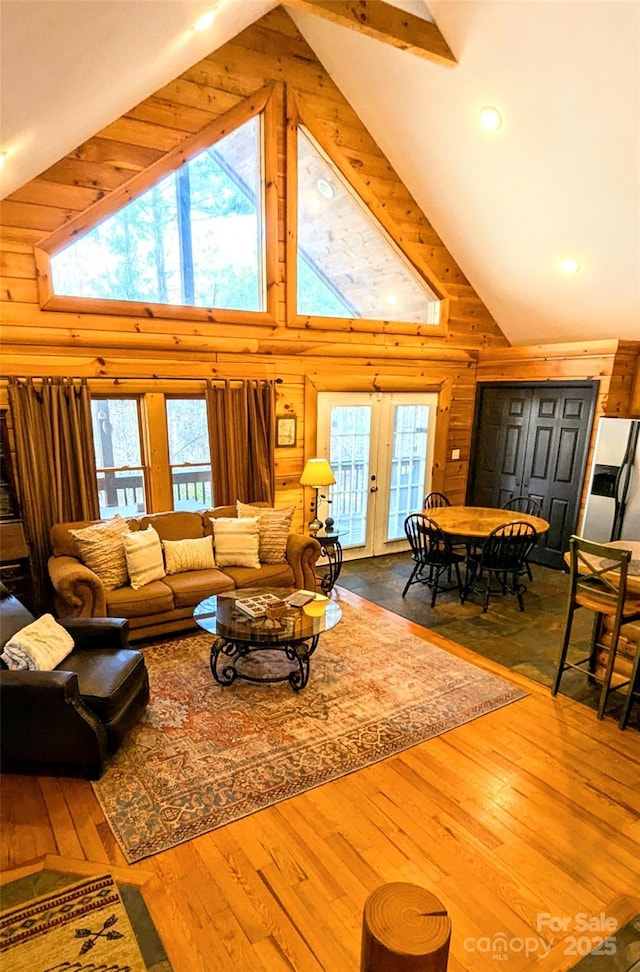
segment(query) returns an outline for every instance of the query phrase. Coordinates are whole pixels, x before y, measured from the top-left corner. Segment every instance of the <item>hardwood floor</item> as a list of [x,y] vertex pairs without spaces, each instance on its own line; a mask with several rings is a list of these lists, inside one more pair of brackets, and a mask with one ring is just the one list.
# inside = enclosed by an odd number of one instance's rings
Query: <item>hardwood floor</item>
[[[140,885],[175,972],[355,972],[359,967],[362,909],[368,894],[382,883],[401,880],[419,884],[436,894],[448,909],[453,928],[449,972],[476,972],[497,967],[494,959],[502,945],[500,969],[559,972],[577,963],[587,938],[597,944],[602,916],[622,924],[640,911],[640,735],[634,730],[619,731],[613,718],[598,722],[592,710],[563,696],[552,699],[547,688],[430,632],[428,639],[473,663],[510,679],[530,692],[527,697],[378,764],[325,785],[129,867],[107,825],[90,783],[80,780],[3,776],[0,812],[3,882],[48,856],[116,872],[118,877]],[[398,631],[424,635],[425,629],[343,590],[339,596],[368,614],[372,623],[394,624]]]

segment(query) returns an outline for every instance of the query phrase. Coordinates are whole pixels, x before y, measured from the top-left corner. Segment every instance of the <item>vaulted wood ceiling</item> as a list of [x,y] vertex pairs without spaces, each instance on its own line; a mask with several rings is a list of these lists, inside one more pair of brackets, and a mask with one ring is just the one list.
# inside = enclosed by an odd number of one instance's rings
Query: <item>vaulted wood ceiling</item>
[[[634,2],[518,3],[432,0],[429,13],[421,0],[396,0],[396,5],[436,23],[458,63],[448,68],[295,8],[291,12],[296,24],[392,163],[511,342],[516,344],[612,337],[640,339],[640,141],[637,128],[640,115],[640,3]],[[186,30],[207,5],[201,0],[144,0],[50,3],[45,0],[2,0],[2,95],[0,148],[7,152],[2,195],[19,187],[274,6],[265,0],[233,0],[221,6],[214,27],[208,34],[192,35]],[[502,129],[491,135],[478,127],[478,110],[492,103],[503,113]],[[557,267],[562,256],[574,256],[580,265],[579,274],[564,277]],[[293,7],[305,8],[309,0],[291,0]]]

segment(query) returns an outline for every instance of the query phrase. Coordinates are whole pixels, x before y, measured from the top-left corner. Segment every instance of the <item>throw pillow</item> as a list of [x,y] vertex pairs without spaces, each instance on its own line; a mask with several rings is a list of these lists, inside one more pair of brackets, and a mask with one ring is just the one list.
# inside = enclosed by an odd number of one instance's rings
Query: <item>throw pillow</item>
[[211,568],[215,567],[212,537],[206,537],[173,541],[162,541],[167,575],[184,572]]
[[49,614],[45,614],[13,635],[5,645],[1,657],[10,670],[29,670],[52,671],[73,650],[74,644],[72,636]]
[[270,564],[278,564],[286,562],[286,549],[295,507],[291,506],[283,509],[277,509],[256,507],[237,501],[238,518],[259,517],[259,556],[261,563]]
[[128,529],[128,523],[117,514],[113,519],[83,528],[69,531],[76,541],[82,562],[94,572],[101,580],[105,590],[112,590],[125,585],[128,580],[127,566],[122,536]]
[[259,558],[259,518],[221,518],[212,518],[215,542],[215,559],[218,567],[231,566],[259,568],[261,566]]
[[150,525],[144,530],[128,532],[123,535],[123,539],[127,566],[131,587],[136,590],[153,581],[160,579],[165,576],[165,571],[160,538],[156,530]]

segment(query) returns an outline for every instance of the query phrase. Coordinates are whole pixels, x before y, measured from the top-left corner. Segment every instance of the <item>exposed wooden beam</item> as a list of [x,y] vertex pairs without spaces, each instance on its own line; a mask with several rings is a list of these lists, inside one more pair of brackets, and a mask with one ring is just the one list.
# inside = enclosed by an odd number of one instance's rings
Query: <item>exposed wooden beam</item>
[[300,10],[317,16],[421,57],[448,67],[456,66],[457,61],[436,24],[425,20],[380,0],[282,0],[283,6]]

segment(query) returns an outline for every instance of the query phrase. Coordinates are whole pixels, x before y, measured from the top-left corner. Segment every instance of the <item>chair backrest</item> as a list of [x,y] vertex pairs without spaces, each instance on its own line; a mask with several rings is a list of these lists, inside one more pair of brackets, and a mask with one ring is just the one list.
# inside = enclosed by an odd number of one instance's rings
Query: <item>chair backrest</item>
[[579,603],[596,611],[614,614],[622,610],[626,592],[628,571],[632,551],[600,544],[574,535],[570,539],[570,581],[571,595]]
[[451,506],[451,502],[445,494],[441,492],[434,491],[429,493],[424,497],[423,504],[423,509],[438,508]]
[[425,514],[415,513],[409,515],[405,520],[404,527],[406,535],[412,550],[413,558],[423,563],[428,563],[432,560],[441,562],[443,557],[451,555],[451,544],[438,525]]
[[508,502],[504,504],[502,508],[539,517],[542,517],[542,508],[540,503],[532,497],[527,495],[519,495],[511,498]]
[[494,570],[515,571],[522,569],[529,554],[537,539],[537,532],[531,524],[523,521],[516,521],[498,527],[491,532],[484,541],[482,547],[481,566]]

